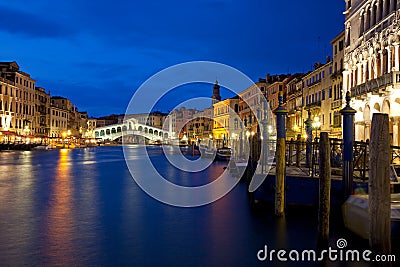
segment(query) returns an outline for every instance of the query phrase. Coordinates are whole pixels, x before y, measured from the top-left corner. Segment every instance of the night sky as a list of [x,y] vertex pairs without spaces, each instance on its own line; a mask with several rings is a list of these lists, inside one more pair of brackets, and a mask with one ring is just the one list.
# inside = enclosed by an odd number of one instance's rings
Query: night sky
[[[137,88],[150,77],[159,71],[172,65],[189,61],[200,60],[214,61],[226,64],[238,69],[255,81],[267,74],[305,72],[310,71],[314,62],[325,61],[326,56],[331,54],[330,41],[343,29],[345,1],[341,0],[319,1],[311,0],[293,1],[244,0],[240,1],[229,0],[143,1],[98,1],[0,0],[0,61],[17,61],[22,70],[30,74],[37,81],[37,85],[51,91],[51,95],[61,95],[71,99],[81,111],[88,111],[90,116],[99,116],[114,113],[124,113],[130,99]],[[156,108],[165,111],[170,110],[178,102],[196,96],[212,96],[212,85],[195,85],[186,86],[164,98]]]

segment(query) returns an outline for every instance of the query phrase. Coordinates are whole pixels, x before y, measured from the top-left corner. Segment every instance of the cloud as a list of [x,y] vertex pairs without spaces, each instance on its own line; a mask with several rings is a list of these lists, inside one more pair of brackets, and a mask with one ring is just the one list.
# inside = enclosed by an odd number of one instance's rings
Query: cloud
[[74,32],[72,29],[61,23],[57,21],[48,19],[48,17],[44,15],[37,15],[29,13],[25,11],[7,7],[1,4],[0,8],[1,12],[0,19],[0,31],[1,31],[13,34],[18,34],[29,37],[40,38],[54,38],[71,36]]

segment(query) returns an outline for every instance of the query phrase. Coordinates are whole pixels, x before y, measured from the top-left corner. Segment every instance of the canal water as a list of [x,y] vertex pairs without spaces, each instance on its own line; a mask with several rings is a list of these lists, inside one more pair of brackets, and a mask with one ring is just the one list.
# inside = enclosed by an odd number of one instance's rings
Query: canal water
[[[158,202],[141,190],[132,178],[126,165],[121,147],[99,147],[83,149],[65,149],[48,151],[0,152],[0,265],[88,265],[173,266],[251,266],[266,265],[257,259],[257,252],[266,245],[271,249],[308,249],[316,247],[317,220],[315,210],[292,209],[284,219],[275,218],[271,206],[250,208],[245,184],[239,183],[229,194],[212,204],[195,208],[178,208]],[[187,186],[205,184],[219,176],[227,163],[214,163],[206,170],[200,173],[185,174],[168,165],[160,148],[148,148],[151,158],[167,176],[169,180]],[[291,266],[310,266],[312,263],[279,263],[275,261],[272,265]],[[349,243],[355,242],[345,233],[338,232],[337,238],[346,237]],[[135,158],[139,160],[144,156],[138,153]],[[353,266],[363,266],[359,262]]]

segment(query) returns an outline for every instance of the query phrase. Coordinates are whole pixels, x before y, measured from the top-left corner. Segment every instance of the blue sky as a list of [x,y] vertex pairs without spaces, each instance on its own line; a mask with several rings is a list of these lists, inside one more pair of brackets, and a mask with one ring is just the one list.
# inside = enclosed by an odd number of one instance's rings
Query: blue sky
[[[202,60],[221,62],[238,69],[255,81],[267,74],[307,72],[316,61],[324,61],[326,56],[331,54],[330,42],[343,28],[343,12],[345,5],[344,0],[318,1],[313,0],[293,1],[246,0],[240,1],[231,0],[141,1],[83,1],[18,0],[8,1],[0,0],[0,61],[17,61],[23,71],[30,73],[40,86],[50,90],[52,95],[60,95],[70,98],[81,111],[88,111],[90,116],[98,116],[113,113],[124,113],[130,99],[137,88],[150,77],[159,71],[172,65],[189,61]],[[195,85],[183,87],[159,103],[158,108],[166,111],[180,101],[196,96],[211,96],[212,85]]]

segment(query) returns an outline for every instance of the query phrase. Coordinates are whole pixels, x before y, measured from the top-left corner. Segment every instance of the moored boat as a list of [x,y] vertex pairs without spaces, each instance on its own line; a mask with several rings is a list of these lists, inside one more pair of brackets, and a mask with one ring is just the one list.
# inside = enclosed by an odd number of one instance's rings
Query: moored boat
[[[343,215],[344,223],[347,228],[361,237],[365,239],[369,239],[369,230],[368,207],[369,203],[368,199],[368,195],[351,195],[343,205]],[[391,194],[391,233],[392,237],[398,238],[400,234],[400,194]]]
[[222,161],[226,161],[230,160],[231,154],[232,156],[232,152],[231,148],[224,147],[222,148],[218,148],[216,152],[216,160]]

